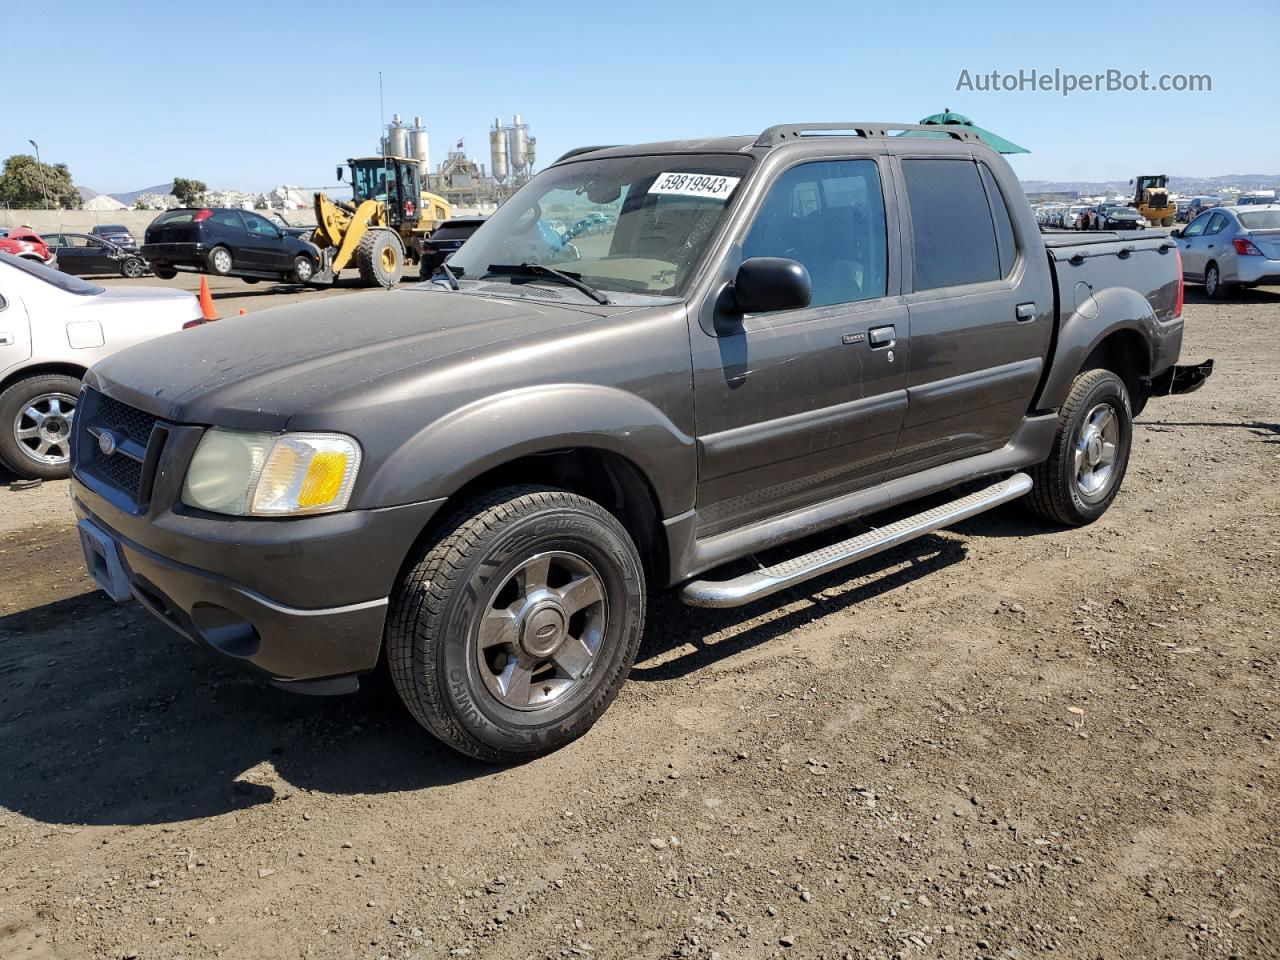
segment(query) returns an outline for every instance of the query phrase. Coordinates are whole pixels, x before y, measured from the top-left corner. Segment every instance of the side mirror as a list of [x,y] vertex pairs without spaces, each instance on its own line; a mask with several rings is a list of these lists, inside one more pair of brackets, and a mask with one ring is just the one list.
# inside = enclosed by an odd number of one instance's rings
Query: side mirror
[[339,182],[343,181],[344,177],[344,168],[340,165],[336,167],[336,177]]
[[1170,231],[1169,236],[1175,238],[1181,237],[1183,233],[1182,228],[1175,228]]
[[808,307],[812,297],[812,285],[810,276],[804,265],[792,259],[769,257],[754,257],[744,261],[739,268],[734,282],[733,297],[737,309],[743,313],[761,313]]

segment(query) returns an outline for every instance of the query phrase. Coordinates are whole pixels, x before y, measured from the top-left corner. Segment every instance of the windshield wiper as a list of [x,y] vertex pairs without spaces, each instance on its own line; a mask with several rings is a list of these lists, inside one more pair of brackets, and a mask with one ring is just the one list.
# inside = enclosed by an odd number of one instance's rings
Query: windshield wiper
[[577,289],[599,304],[607,305],[611,302],[607,296],[597,289],[586,283],[578,276],[541,264],[526,262],[517,265],[490,264],[487,269],[488,274],[516,276],[532,276],[553,279]]
[[457,291],[461,288],[457,277],[453,271],[448,267],[447,263],[442,261],[439,265],[439,272],[443,274],[451,290]]

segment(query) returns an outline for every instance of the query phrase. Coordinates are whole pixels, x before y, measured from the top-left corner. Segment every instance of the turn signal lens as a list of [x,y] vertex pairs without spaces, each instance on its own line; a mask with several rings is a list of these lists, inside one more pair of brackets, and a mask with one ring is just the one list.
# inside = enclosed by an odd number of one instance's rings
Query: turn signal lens
[[345,509],[360,462],[360,449],[353,439],[338,434],[285,434],[277,439],[267,458],[254,493],[251,513],[257,515],[317,513]]

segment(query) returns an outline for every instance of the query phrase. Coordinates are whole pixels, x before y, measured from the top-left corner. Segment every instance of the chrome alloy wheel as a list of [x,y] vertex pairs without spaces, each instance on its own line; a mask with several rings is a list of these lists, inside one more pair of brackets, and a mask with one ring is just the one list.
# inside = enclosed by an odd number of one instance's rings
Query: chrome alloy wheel
[[1075,482],[1079,493],[1086,501],[1094,501],[1106,495],[1114,481],[1120,429],[1119,421],[1111,404],[1103,402],[1091,409],[1082,424],[1074,452]]
[[14,435],[22,452],[35,462],[46,465],[63,465],[70,461],[70,441],[76,403],[76,397],[63,393],[49,393],[34,397],[19,411],[14,423]]
[[233,264],[230,252],[222,248],[214,250],[213,259],[214,266],[217,272],[224,274],[230,271]]
[[559,551],[536,554],[511,572],[483,606],[473,636],[477,668],[488,692],[504,707],[524,711],[540,709],[568,695],[580,685],[591,672],[605,632],[608,612],[603,581],[594,567],[579,555]]

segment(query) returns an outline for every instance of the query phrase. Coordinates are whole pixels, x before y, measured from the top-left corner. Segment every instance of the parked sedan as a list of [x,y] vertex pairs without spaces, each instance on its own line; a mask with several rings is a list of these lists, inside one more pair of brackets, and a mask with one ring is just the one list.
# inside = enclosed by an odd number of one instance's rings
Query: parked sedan
[[128,229],[122,225],[106,225],[100,224],[91,228],[89,232],[91,236],[106,240],[125,250],[136,251],[138,246],[136,240]]
[[1130,207],[1114,204],[1103,204],[1096,207],[1092,222],[1092,229],[1099,230],[1124,230],[1145,229],[1146,221],[1137,210]]
[[[92,364],[124,348],[204,322],[197,299],[190,293],[162,287],[115,287],[109,290],[33,261],[0,252],[0,412],[0,462],[22,477],[52,479],[67,477],[74,415],[81,387],[81,376]],[[117,454],[121,471],[142,469],[123,447]],[[122,422],[118,428],[127,433],[128,425]]]
[[109,241],[85,234],[73,233],[58,233],[45,236],[46,242],[57,257],[57,267],[64,272],[81,276],[94,275],[118,275],[133,279],[143,276],[149,269],[145,260],[135,251],[127,250]]
[[268,279],[308,283],[316,271],[320,258],[319,250],[308,241],[290,234],[260,215],[250,211],[231,208],[179,208],[162,213],[146,229],[142,254],[151,264],[155,276],[169,280],[181,269],[223,276],[236,276],[251,282]]
[[482,217],[452,218],[442,223],[421,243],[420,278],[424,280],[430,279],[446,259],[460,248],[463,244],[486,220]]
[[1206,295],[1214,299],[1225,299],[1235,288],[1280,283],[1280,203],[1264,206],[1220,207],[1204,212],[1185,228],[1170,231],[1180,247],[1184,280],[1203,283]]

